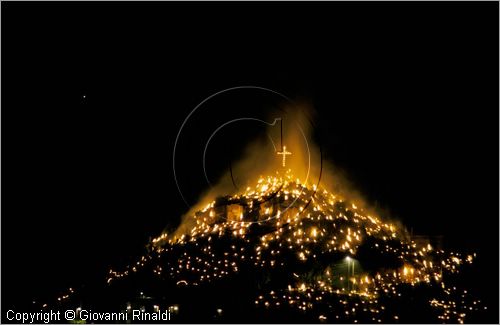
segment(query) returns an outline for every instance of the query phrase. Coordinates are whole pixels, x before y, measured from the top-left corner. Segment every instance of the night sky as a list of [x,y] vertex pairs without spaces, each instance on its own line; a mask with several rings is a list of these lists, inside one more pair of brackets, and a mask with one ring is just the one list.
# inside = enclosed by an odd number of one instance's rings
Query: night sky
[[[167,3],[2,3],[2,309],[24,305],[34,300],[50,298],[70,286],[76,288],[102,279],[110,266],[123,266],[141,253],[150,236],[157,236],[166,227],[174,227],[187,208],[177,192],[172,171],[172,150],[178,129],[189,112],[206,97],[229,86],[252,85],[270,88],[293,98],[309,100],[317,111],[315,136],[321,140],[325,159],[334,163],[372,204],[384,209],[418,234],[443,235],[447,247],[478,253],[477,290],[493,310],[498,306],[499,151],[498,134],[498,3],[314,3],[247,3],[243,4]],[[187,187],[188,194],[195,198],[205,187],[201,184]],[[183,166],[198,168],[198,161],[180,161]],[[258,94],[248,93],[255,103],[259,106]]]

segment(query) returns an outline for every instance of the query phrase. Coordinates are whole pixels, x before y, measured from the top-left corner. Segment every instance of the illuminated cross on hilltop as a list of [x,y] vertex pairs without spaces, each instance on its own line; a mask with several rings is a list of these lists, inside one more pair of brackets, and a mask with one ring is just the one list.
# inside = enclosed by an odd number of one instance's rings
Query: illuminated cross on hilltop
[[282,155],[283,156],[282,159],[282,166],[285,167],[286,159],[286,155],[291,155],[292,153],[287,151],[286,148],[286,146],[283,146],[283,148],[281,152],[277,152],[278,155]]

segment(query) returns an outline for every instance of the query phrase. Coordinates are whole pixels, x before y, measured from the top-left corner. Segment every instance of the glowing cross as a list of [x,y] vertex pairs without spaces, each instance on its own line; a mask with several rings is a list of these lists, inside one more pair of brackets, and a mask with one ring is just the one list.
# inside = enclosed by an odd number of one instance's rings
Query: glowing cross
[[285,167],[286,157],[286,155],[291,155],[292,153],[287,151],[286,148],[286,146],[283,146],[282,152],[277,152],[278,155],[282,155],[283,156],[282,159],[282,166]]

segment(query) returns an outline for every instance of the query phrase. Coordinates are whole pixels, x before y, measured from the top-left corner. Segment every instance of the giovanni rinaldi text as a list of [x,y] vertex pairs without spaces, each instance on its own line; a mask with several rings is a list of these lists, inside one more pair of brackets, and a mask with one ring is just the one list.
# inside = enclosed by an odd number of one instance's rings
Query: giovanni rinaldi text
[[96,312],[91,310],[79,309],[80,310],[52,311],[28,312],[16,312],[12,310],[8,310],[6,313],[7,320],[26,324],[43,323],[47,324],[59,321],[71,321],[75,320],[92,321],[96,322],[103,321],[170,321],[171,317],[171,314],[168,310],[162,311],[149,312],[137,309],[133,309],[122,312]]

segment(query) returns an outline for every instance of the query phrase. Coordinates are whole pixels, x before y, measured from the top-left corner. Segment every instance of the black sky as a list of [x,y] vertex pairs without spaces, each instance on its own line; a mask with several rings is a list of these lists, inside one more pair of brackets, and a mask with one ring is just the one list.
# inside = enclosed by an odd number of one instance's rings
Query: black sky
[[386,209],[417,233],[443,235],[450,246],[480,254],[478,289],[494,306],[498,306],[498,147],[498,3],[314,3],[215,3],[2,3],[2,308],[48,297],[64,289],[102,279],[109,266],[121,265],[141,252],[149,236],[158,235],[166,225],[175,225],[186,208],[176,189],[172,174],[172,148],[178,128],[191,109],[210,94],[228,87],[250,84],[274,89],[291,97],[310,99],[318,113],[316,135],[322,139],[325,158],[335,163],[372,203]]

